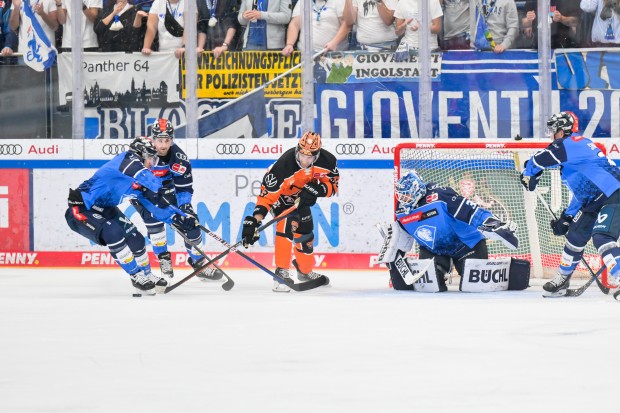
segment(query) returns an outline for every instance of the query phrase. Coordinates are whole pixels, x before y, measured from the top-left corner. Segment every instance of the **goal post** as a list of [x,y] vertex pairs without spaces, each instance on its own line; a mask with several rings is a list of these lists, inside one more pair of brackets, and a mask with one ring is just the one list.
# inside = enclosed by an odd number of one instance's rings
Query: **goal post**
[[[455,142],[420,142],[397,144],[394,156],[394,182],[410,170],[416,170],[424,181],[451,187],[459,194],[475,202],[501,219],[518,223],[519,248],[515,251],[508,250],[500,242],[488,241],[489,252],[492,257],[516,257],[531,261],[533,278],[552,278],[557,273],[565,240],[552,234],[550,226],[551,216],[536,194],[526,191],[520,183],[520,174],[526,161],[535,153],[548,146],[549,142],[489,142],[485,143]],[[549,168],[542,177],[536,189],[557,216],[570,202],[570,192],[562,185],[558,168]],[[583,257],[594,271],[601,267],[600,257],[589,242]],[[574,276],[589,276],[587,269],[580,262]]]

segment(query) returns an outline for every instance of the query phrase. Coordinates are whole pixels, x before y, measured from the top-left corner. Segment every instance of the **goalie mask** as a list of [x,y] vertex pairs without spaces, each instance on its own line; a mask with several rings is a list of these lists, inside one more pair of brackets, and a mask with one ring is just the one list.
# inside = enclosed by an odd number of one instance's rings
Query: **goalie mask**
[[158,158],[156,149],[151,138],[147,137],[138,137],[133,140],[129,146],[131,151],[133,152],[143,160],[143,162],[149,159],[153,160],[154,164],[158,164],[157,163]]
[[414,207],[426,192],[426,184],[415,171],[412,170],[407,174],[401,177],[395,185],[395,195],[401,207],[408,208]]
[[153,139],[158,138],[167,138],[174,139],[174,129],[170,121],[165,118],[159,118],[154,122],[152,126],[151,135]]
[[310,131],[308,131],[301,137],[296,148],[295,152],[295,156],[298,164],[302,167],[299,155],[313,156],[310,166],[315,163],[318,159],[320,154],[321,144],[321,136],[317,133]]
[[573,133],[578,132],[578,119],[576,115],[572,112],[568,111],[563,111],[565,112],[560,112],[553,115],[551,117],[547,122],[547,127],[549,132],[553,137],[560,130],[564,132],[564,136],[568,136]]

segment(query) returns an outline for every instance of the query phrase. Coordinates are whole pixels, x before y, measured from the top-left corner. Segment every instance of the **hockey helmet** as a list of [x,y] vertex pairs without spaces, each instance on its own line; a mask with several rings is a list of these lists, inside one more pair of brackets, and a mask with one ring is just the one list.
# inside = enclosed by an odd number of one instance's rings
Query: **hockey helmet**
[[157,158],[157,151],[155,147],[151,138],[147,137],[137,137],[131,142],[130,146],[130,150],[140,157],[143,161],[149,158]]
[[316,162],[319,156],[321,147],[321,136],[317,133],[311,131],[307,131],[299,140],[296,149],[296,159],[299,164],[299,154],[310,156],[314,156],[312,163]]
[[395,186],[395,196],[402,207],[410,207],[416,205],[425,193],[426,191],[426,184],[414,169],[413,169],[399,179]]
[[174,139],[174,128],[171,122],[165,118],[159,118],[154,122],[152,126],[151,135],[153,139],[158,138],[167,138]]
[[547,127],[550,133],[554,135],[560,130],[564,132],[564,136],[568,136],[573,133],[578,132],[578,119],[576,115],[572,112],[568,111],[564,111],[554,114],[547,122]]

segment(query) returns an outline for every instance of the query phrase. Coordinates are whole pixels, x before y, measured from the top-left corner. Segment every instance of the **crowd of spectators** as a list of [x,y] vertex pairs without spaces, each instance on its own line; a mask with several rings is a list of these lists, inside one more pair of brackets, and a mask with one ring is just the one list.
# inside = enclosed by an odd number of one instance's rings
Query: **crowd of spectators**
[[[607,47],[620,45],[620,3],[616,0],[550,0],[550,10],[543,16],[538,15],[537,0],[428,0],[431,49],[454,50],[480,49],[501,53],[508,49],[537,49],[540,20],[550,25],[551,48]],[[175,56],[180,57],[185,53],[186,0],[82,0],[82,45],[85,51],[108,51],[139,52],[148,55],[154,51],[174,51]],[[425,0],[312,0],[313,51],[367,50],[371,51],[396,50],[403,47],[414,49],[419,47],[420,2]],[[211,51],[218,57],[226,51],[247,50],[278,50],[287,55],[297,48],[300,35],[302,2],[294,0],[197,0],[197,52]],[[23,19],[23,1],[29,1],[36,18],[49,38],[54,40],[60,52],[71,50],[73,0],[0,0],[0,56],[9,56],[15,52],[24,52],[26,45],[20,43],[19,38],[25,38]],[[486,43],[478,43],[481,29],[485,31]]]

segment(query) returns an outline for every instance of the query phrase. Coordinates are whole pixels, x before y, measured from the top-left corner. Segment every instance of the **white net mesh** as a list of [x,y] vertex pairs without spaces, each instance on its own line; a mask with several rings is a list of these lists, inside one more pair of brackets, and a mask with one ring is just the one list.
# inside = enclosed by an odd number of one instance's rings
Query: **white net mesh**
[[[565,238],[554,236],[550,227],[551,215],[541,200],[533,193],[525,191],[518,179],[524,163],[533,154],[547,145],[538,143],[527,144],[402,144],[397,147],[395,154],[395,180],[413,168],[424,180],[453,188],[459,194],[475,202],[504,221],[511,220],[518,224],[519,249],[515,251],[508,250],[497,241],[488,241],[489,252],[493,257],[509,256],[527,259],[532,263],[532,277],[551,278],[557,273]],[[537,187],[539,193],[557,217],[568,204],[570,194],[561,182],[559,169],[545,171]],[[584,254],[584,258],[592,270],[597,271],[601,265],[600,259],[590,242]],[[590,276],[589,271],[580,263],[574,275],[580,277]]]

